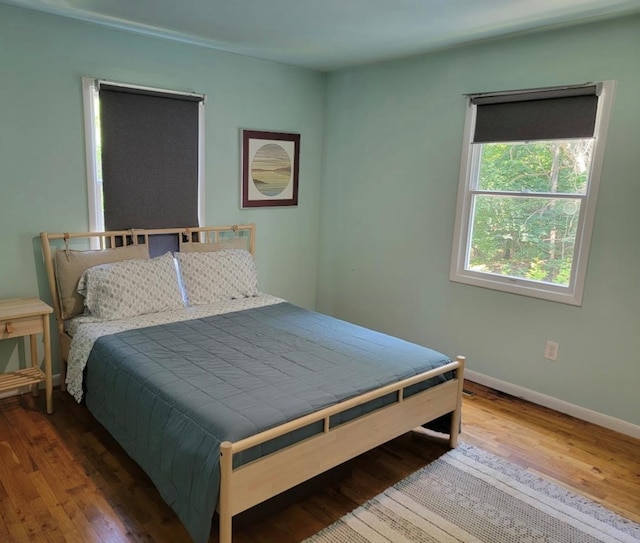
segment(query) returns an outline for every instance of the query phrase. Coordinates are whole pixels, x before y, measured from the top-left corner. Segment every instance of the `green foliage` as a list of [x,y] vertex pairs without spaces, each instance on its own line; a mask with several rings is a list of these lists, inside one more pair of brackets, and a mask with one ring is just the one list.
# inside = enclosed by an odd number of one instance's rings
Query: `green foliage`
[[483,144],[479,171],[478,190],[508,192],[514,194],[476,194],[474,202],[473,223],[469,267],[481,271],[563,285],[569,284],[580,205],[580,198],[554,198],[554,194],[585,194],[591,157],[592,140],[577,140],[525,143]]

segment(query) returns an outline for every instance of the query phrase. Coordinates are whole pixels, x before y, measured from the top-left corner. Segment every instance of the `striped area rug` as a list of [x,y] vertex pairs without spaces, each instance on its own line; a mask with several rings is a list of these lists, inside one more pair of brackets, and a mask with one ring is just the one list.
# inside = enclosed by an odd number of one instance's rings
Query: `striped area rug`
[[472,446],[461,444],[458,448],[445,454],[436,461],[408,477],[309,539],[304,543],[450,543],[576,543],[615,542],[636,543],[640,541],[640,525],[627,520],[586,499],[561,488],[530,473],[523,469]]

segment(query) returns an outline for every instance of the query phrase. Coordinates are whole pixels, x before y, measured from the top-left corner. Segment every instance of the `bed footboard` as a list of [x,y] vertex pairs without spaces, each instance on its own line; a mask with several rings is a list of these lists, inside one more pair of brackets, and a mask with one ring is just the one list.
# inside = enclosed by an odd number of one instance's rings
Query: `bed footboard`
[[[219,543],[231,543],[233,516],[338,465],[442,415],[453,413],[449,443],[451,447],[457,446],[461,417],[461,399],[465,358],[457,357],[456,361],[441,367],[367,393],[234,443],[222,442],[220,450],[221,483],[218,506],[220,528]],[[233,469],[233,456],[238,453],[318,421],[324,421],[324,431],[297,443]],[[335,427],[330,427],[330,418],[336,414],[394,392],[398,392],[396,402]],[[449,371],[456,372],[453,379],[404,398],[405,388]]]

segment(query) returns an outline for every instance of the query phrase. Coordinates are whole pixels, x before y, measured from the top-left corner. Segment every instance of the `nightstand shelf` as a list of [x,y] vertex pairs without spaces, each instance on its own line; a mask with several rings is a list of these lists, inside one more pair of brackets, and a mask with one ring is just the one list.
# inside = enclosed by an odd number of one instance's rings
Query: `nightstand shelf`
[[23,369],[3,374],[0,374],[0,392],[10,391],[21,387],[35,385],[46,380],[46,375],[39,368],[35,368],[31,368]]
[[[31,367],[26,368],[0,374],[0,392],[5,392],[28,386],[32,388],[33,394],[37,396],[39,383],[45,383],[47,413],[51,414],[53,410],[52,401],[52,377],[49,316],[53,309],[37,298],[13,298],[15,299],[0,300],[0,340],[4,339],[17,338],[29,336],[30,340],[30,349]],[[37,356],[37,345],[36,338],[38,334],[42,334],[44,346],[44,372],[39,367]]]

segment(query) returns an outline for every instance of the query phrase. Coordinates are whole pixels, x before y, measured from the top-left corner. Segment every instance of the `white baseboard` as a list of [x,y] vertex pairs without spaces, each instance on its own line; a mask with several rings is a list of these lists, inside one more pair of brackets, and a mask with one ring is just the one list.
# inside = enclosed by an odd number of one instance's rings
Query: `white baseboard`
[[[30,387],[21,387],[21,388],[1,393],[0,394],[0,399],[1,399],[25,393],[30,392]],[[52,376],[52,382],[54,387],[60,385],[60,376],[61,375],[57,374]],[[40,382],[38,389],[45,389],[45,382]]]
[[473,371],[465,369],[465,379],[534,403],[572,416],[578,419],[586,421],[621,433],[636,438],[640,438],[640,426],[597,412],[567,402],[550,396]]

